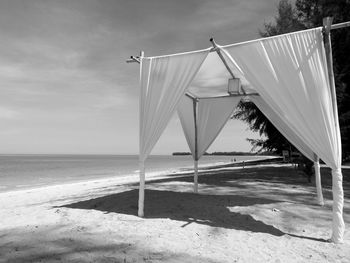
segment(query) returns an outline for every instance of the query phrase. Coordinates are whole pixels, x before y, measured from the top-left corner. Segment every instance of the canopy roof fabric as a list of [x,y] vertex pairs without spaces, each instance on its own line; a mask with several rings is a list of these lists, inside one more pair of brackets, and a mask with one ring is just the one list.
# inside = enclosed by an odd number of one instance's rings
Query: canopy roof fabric
[[[198,159],[218,134],[239,100],[228,96],[227,89],[229,78],[239,78],[246,96],[257,92],[261,97],[252,99],[271,121],[300,151],[313,161],[317,155],[332,169],[334,202],[333,209],[333,231],[332,240],[339,242],[343,239],[344,225],[342,214],[343,198],[341,167],[341,141],[337,115],[333,109],[332,98],[322,33],[322,27],[308,30],[226,46],[217,46],[215,50],[220,53],[221,57],[207,49],[193,52],[157,57],[141,58],[140,135],[140,155],[141,167],[166,126],[174,111],[178,110],[187,141],[193,154],[194,134],[194,123],[197,123],[197,153],[193,158]],[[199,99],[198,108],[194,111],[184,93]],[[196,113],[197,120],[189,116],[189,112]],[[144,171],[140,169],[141,178],[144,178]],[[226,60],[226,65],[222,64],[222,59]]]

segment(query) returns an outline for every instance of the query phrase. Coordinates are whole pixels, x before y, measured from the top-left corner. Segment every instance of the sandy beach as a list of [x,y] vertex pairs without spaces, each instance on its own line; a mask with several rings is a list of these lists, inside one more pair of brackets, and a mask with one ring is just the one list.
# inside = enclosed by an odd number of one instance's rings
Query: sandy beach
[[[261,164],[244,168],[230,167],[201,171],[199,178],[199,195],[192,194],[192,173],[163,176],[147,181],[145,209],[145,218],[137,217],[138,184],[135,177],[129,181],[116,178],[53,186],[21,191],[8,192],[0,194],[0,262],[350,262],[350,231],[346,228],[344,243],[336,245],[327,241],[331,237],[332,203],[330,168],[321,168],[325,207],[317,206],[314,182],[308,183],[305,176],[288,164]],[[350,169],[343,169],[345,201],[344,206],[344,218],[347,228],[350,223]]]

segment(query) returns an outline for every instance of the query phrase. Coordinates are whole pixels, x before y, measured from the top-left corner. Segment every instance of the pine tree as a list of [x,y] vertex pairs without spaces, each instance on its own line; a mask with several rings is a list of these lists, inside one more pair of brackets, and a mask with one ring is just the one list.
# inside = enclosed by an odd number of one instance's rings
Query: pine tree
[[[332,41],[333,64],[337,95],[338,108],[340,127],[342,140],[343,160],[350,160],[350,48],[350,29],[347,28],[331,31]],[[322,25],[322,21],[324,17],[331,16],[334,18],[333,23],[338,23],[350,21],[350,0],[296,0],[296,7],[298,19],[305,25],[310,28]]]

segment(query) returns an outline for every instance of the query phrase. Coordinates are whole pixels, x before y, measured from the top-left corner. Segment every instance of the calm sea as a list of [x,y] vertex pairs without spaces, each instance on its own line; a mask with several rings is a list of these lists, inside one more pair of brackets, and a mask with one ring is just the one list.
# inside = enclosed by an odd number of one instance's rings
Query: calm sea
[[[5,192],[15,190],[34,188],[42,186],[104,178],[118,176],[126,176],[138,174],[138,156],[134,155],[0,155],[0,192]],[[147,159],[146,166],[146,172],[149,173],[173,172],[185,169],[191,169],[193,166],[193,161],[191,156],[151,156]],[[248,160],[254,160],[264,158],[260,156],[203,156],[200,161],[200,166],[211,164],[225,163],[230,162],[234,157],[237,161]]]

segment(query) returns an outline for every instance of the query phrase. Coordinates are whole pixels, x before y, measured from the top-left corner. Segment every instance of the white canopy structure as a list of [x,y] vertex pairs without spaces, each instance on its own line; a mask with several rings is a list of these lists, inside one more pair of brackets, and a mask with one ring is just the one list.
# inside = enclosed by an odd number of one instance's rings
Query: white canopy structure
[[287,139],[307,157],[315,162],[318,203],[323,204],[318,161],[320,157],[332,170],[333,186],[333,225],[332,242],[342,242],[345,228],[343,218],[343,197],[341,163],[341,143],[331,58],[324,48],[330,51],[330,43],[329,39],[330,23],[327,24],[324,44],[322,27],[220,47],[213,42],[214,47],[198,51],[162,56],[133,58],[140,62],[140,152],[139,159],[140,163],[139,216],[143,216],[145,173],[144,163],[174,113],[178,112],[187,142],[195,162],[194,192],[198,191],[197,161],[213,142],[231,115],[241,98],[250,99],[266,116]]

